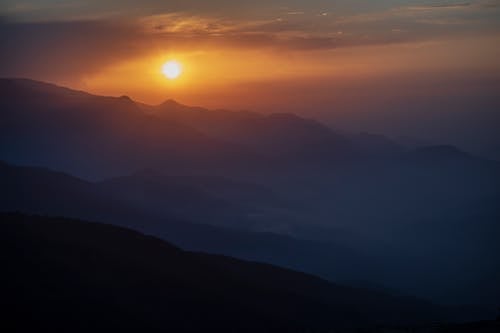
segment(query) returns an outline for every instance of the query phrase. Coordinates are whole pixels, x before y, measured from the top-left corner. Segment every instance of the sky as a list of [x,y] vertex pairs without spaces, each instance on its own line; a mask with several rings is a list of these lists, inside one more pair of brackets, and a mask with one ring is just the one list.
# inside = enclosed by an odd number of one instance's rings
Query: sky
[[[186,104],[212,108],[247,109],[265,112],[294,112],[321,119],[342,130],[377,131],[394,136],[468,145],[470,149],[483,148],[500,154],[500,140],[497,136],[500,104],[500,0],[443,1],[397,0],[256,0],[252,1],[206,0],[141,1],[119,0],[52,0],[22,1],[0,0],[0,76],[33,78],[105,95],[127,95],[138,101],[153,104],[172,98]],[[185,72],[177,80],[168,80],[161,73],[162,64],[172,58],[181,63]]]

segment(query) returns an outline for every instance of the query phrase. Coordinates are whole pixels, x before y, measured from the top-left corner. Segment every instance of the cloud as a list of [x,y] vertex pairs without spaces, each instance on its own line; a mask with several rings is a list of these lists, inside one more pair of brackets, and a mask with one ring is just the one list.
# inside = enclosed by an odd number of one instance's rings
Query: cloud
[[[484,3],[444,3],[425,6],[413,6],[392,8],[384,11],[346,16],[307,14],[303,11],[298,15],[289,15],[285,17],[240,20],[205,16],[191,16],[180,13],[150,16],[142,19],[142,24],[153,28],[155,33],[166,38],[180,39],[187,37],[196,39],[203,44],[212,43],[242,47],[258,47],[296,50],[313,49],[323,49],[358,46],[377,45],[432,40],[439,38],[449,38],[474,35],[497,34],[500,30],[500,20],[485,16],[481,7]],[[474,10],[464,10],[467,8],[474,8]]]
[[443,9],[447,10],[454,9],[461,9],[468,8],[473,6],[473,3],[469,2],[465,2],[459,3],[452,2],[454,3],[439,3],[423,5],[415,6],[410,6],[406,7],[406,9],[410,10],[423,11],[421,10],[429,11],[427,10]]
[[0,21],[0,42],[4,51],[0,54],[0,75],[5,76],[24,76],[53,78],[68,75],[79,75],[93,71],[117,59],[133,56],[141,52],[142,45],[135,43],[143,37],[137,28],[127,23],[102,21],[53,22],[41,23],[17,23]]
[[[472,1],[468,2],[447,2],[416,6],[396,7],[383,10],[345,16],[329,11],[327,15],[317,15],[326,11],[291,11],[287,9],[272,10],[264,17],[255,14],[244,18],[230,15],[196,14],[188,10],[158,12],[130,17],[117,17],[88,20],[77,20],[30,22],[13,22],[12,18],[0,20],[0,40],[3,50],[0,56],[0,75],[42,77],[82,76],[119,61],[145,55],[154,50],[160,51],[174,49],[198,51],[207,48],[263,49],[289,52],[327,50],[349,47],[409,43],[467,36],[481,36],[500,33],[500,1]],[[19,12],[34,8],[27,5],[16,8]],[[114,7],[104,7],[101,12],[112,11]],[[38,10],[50,7],[43,3]],[[74,5],[62,8],[66,10],[73,9]]]

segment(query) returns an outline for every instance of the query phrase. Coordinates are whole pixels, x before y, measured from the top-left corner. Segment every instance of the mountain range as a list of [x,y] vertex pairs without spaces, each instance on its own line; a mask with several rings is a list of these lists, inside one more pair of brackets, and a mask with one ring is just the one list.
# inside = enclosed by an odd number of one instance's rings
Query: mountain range
[[114,224],[151,234],[189,250],[229,255],[243,259],[260,261],[318,275],[331,281],[419,296],[437,302],[455,304],[471,303],[494,307],[500,298],[500,262],[496,255],[500,250],[500,163],[464,152],[452,146],[433,145],[408,149],[379,134],[342,135],[320,122],[291,114],[262,114],[245,111],[212,110],[182,105],[172,100],[151,107],[126,97],[98,96],[28,79],[0,79],[0,150],[1,210],[77,218]]

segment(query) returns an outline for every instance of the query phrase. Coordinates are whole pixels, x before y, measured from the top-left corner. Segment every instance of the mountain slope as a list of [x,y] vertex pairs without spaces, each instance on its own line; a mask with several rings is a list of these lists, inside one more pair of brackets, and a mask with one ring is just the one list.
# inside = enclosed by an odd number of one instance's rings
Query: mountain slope
[[[243,111],[238,112],[222,110],[210,110],[199,107],[189,107],[170,100],[157,106],[142,107],[149,113],[156,115],[161,118],[184,124],[210,136],[244,145],[262,153],[276,155],[284,157],[293,154],[316,156],[335,158],[344,157],[348,154],[354,154],[353,147],[347,139],[335,133],[328,127],[314,120],[300,117],[294,114],[280,113],[265,115],[253,112]],[[320,147],[324,150],[322,154],[317,154]]]
[[[352,279],[360,275],[366,275],[375,270],[373,261],[350,249],[339,246],[332,242],[316,242],[296,239],[283,235],[269,233],[240,231],[234,228],[223,228],[194,223],[190,220],[180,219],[168,211],[169,205],[176,206],[182,205],[188,207],[195,202],[188,196],[174,198],[175,192],[163,201],[165,208],[160,212],[152,211],[141,203],[124,197],[121,192],[138,195],[137,190],[126,183],[121,187],[109,191],[106,184],[84,181],[66,174],[41,168],[13,166],[0,161],[0,211],[7,212],[17,211],[26,213],[61,216],[100,221],[130,228],[151,234],[188,249],[230,255],[240,258],[276,264],[286,267],[317,274],[333,280]],[[215,217],[207,216],[201,222],[209,221]]]
[[43,165],[89,178],[96,178],[129,173],[146,168],[166,168],[179,171],[192,170],[224,174],[230,169],[235,174],[242,173],[251,174],[261,170],[283,170],[285,166],[302,165],[312,158],[325,162],[337,160],[350,150],[348,142],[319,123],[291,115],[274,115],[266,116],[242,112],[214,111],[186,107],[170,102],[157,107],[148,107],[134,102],[127,97],[110,97],[93,95],[36,81],[21,79],[0,79],[0,158],[18,163]]
[[154,171],[142,171],[129,176],[118,177],[103,181],[96,184],[100,190],[110,193],[132,205],[141,206],[144,210],[158,214],[167,214],[194,221],[248,230],[272,230],[276,220],[292,216],[297,213],[291,202],[264,186],[228,178],[199,175],[176,176]]
[[[500,165],[462,152],[450,146],[433,146],[405,152],[383,137],[369,134],[345,139],[318,122],[287,114],[264,115],[250,112],[236,112],[187,107],[170,100],[158,106],[145,106],[129,99],[97,96],[30,80],[4,79],[0,81],[0,158],[23,165],[40,165],[90,178],[113,178],[96,184],[70,180],[28,176],[5,174],[3,208],[84,218],[129,226],[161,236],[187,247],[274,263],[314,273],[333,280],[366,280],[367,285],[379,285],[442,302],[497,305],[500,292],[497,281],[500,270],[499,250],[500,226]],[[215,228],[183,222],[187,221],[219,226]]]
[[157,239],[124,229],[105,225],[65,219],[6,214],[0,216],[1,244],[8,255],[4,266],[7,290],[3,292],[4,301],[11,303],[3,325],[12,324],[20,330],[28,328],[81,331],[100,329],[116,329],[149,331],[172,330],[179,332],[211,331],[230,332],[248,332],[257,330],[261,332],[299,332],[308,329],[323,331],[334,328],[372,325],[383,323],[423,323],[447,318],[445,309],[412,299],[392,296],[367,290],[342,287],[311,276],[267,265],[245,262],[225,257],[186,252]]

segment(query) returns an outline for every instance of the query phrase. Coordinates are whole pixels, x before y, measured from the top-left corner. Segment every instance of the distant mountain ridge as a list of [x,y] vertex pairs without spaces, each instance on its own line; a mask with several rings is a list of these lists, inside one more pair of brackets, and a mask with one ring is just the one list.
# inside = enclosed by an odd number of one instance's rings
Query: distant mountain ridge
[[[200,165],[215,170],[222,167],[229,167],[249,171],[265,164],[281,169],[285,165],[302,164],[309,159],[336,160],[355,153],[348,141],[321,124],[314,121],[287,114],[262,115],[250,112],[210,111],[200,108],[183,106],[173,101],[168,101],[158,106],[148,106],[133,102],[130,98],[97,96],[31,80],[19,79],[0,79],[0,139],[10,146],[0,146],[0,156],[16,162],[26,162],[50,165],[85,177],[85,170],[109,170],[108,175],[131,172],[142,167],[151,167],[160,165],[183,169],[195,169]],[[84,167],[78,163],[85,163]]]
[[45,165],[88,178],[100,178],[132,173],[142,168],[169,168],[173,170],[189,170],[197,172],[208,170],[212,174],[223,168],[231,168],[235,174],[243,173],[247,176],[253,173],[283,170],[296,168],[300,170],[315,169],[320,165],[324,169],[336,167],[364,158],[404,152],[404,148],[382,136],[364,133],[349,137],[338,134],[322,123],[292,114],[276,113],[267,115],[246,111],[211,110],[183,105],[169,99],[154,107],[134,101],[127,96],[115,97],[99,96],[29,79],[0,79],[0,158],[21,164],[32,164]]
[[[231,221],[232,227],[227,228],[208,226],[212,221],[223,217],[216,209],[223,209],[223,215],[232,210],[230,206],[210,206],[221,203],[206,193],[201,193],[195,188],[184,187],[180,184],[159,184],[156,191],[163,191],[168,195],[165,199],[146,196],[147,206],[140,200],[133,200],[128,196],[142,196],[142,188],[128,179],[115,184],[108,184],[108,181],[95,183],[82,180],[61,172],[56,172],[43,168],[15,166],[0,162],[0,212],[18,212],[94,220],[129,228],[157,236],[190,250],[230,255],[239,258],[270,263],[318,274],[333,279],[349,279],[361,272],[372,271],[366,264],[370,262],[354,251],[339,246],[334,243],[316,242],[297,239],[288,236],[270,233],[241,231],[240,220],[234,215]],[[176,215],[181,207],[191,208],[192,213],[182,218]],[[148,205],[155,205],[154,200],[159,200],[163,210],[156,211]],[[358,261],[357,265],[353,267],[350,261]],[[324,253],[330,253],[325,258]]]
[[[265,115],[247,111],[237,112],[185,106],[171,100],[156,106],[149,106],[133,101],[128,97],[97,96],[30,80],[0,79],[0,159],[15,165],[38,166],[69,173],[65,175],[35,168],[2,167],[3,207],[33,213],[46,213],[116,223],[146,231],[165,238],[188,248],[233,255],[247,259],[269,262],[314,273],[335,281],[360,281],[367,277],[366,285],[378,285],[443,302],[497,305],[499,292],[500,261],[494,255],[499,249],[500,163],[464,153],[454,147],[434,145],[408,150],[383,136],[374,134],[342,135],[316,121],[289,114]],[[81,179],[100,180],[86,183]]]

